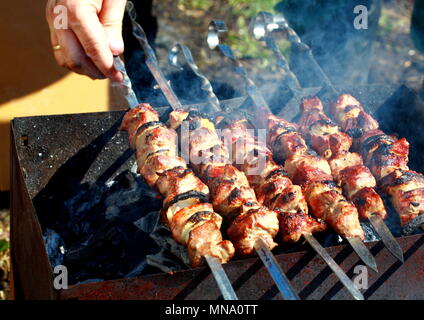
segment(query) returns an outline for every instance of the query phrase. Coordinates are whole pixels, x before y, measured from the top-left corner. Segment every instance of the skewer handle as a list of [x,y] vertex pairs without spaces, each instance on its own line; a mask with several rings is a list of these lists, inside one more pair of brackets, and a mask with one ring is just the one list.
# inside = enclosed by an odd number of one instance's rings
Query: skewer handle
[[268,12],[260,12],[257,16],[252,19],[250,27],[250,31],[254,38],[259,41],[264,41],[266,45],[274,54],[277,60],[277,66],[283,71],[287,85],[293,91],[297,91],[302,89],[300,84],[297,78],[290,68],[289,64],[278,46],[276,41],[275,34],[276,31],[282,31],[281,23],[285,21],[281,19],[280,20],[280,16],[272,14]]
[[134,5],[131,1],[128,1],[126,7],[128,13],[131,20],[132,26],[132,32],[134,36],[139,42],[145,53],[146,64],[159,86],[161,90],[165,96],[168,102],[173,109],[182,109],[182,105],[161,70],[158,63],[156,56],[147,39],[147,37],[143,29],[136,20],[136,14],[135,10]]
[[[265,100],[262,94],[257,87],[254,82],[249,76],[247,72],[243,66],[233,53],[230,47],[224,43],[221,44],[220,37],[229,30],[226,25],[222,20],[214,20],[209,23],[207,40],[210,50],[218,50],[225,57],[229,59],[232,63],[236,72],[242,76],[246,83],[245,87],[248,95],[253,102],[256,107],[256,112],[258,108],[264,108],[266,112],[271,112],[268,104]],[[258,116],[254,118],[255,122],[255,126],[259,128],[266,128],[265,120],[262,117]]]
[[300,52],[306,53],[306,57],[312,64],[316,72],[327,87],[330,88],[333,94],[338,95],[339,93],[337,89],[336,89],[331,81],[318,63],[313,55],[311,48],[303,42],[294,29],[290,27],[286,19],[282,14],[278,14],[273,17],[274,21],[277,20],[281,29],[286,32],[287,36],[287,40],[290,41],[294,49]]
[[[210,82],[207,78],[200,70],[196,64],[189,48],[179,43],[178,43],[169,51],[168,58],[168,63],[180,69],[183,69],[184,65],[187,65],[196,76],[200,79],[201,83],[201,89],[206,92],[208,101],[214,112],[218,112],[221,111],[220,103],[218,99],[213,90],[212,86]],[[182,57],[183,61],[180,61]]]
[[137,97],[134,91],[133,91],[131,82],[126,70],[124,63],[120,57],[115,55],[114,60],[114,65],[116,69],[122,73],[123,77],[123,82],[121,83],[112,83],[112,86],[118,88],[118,89],[130,108],[134,108],[139,104],[138,101]]

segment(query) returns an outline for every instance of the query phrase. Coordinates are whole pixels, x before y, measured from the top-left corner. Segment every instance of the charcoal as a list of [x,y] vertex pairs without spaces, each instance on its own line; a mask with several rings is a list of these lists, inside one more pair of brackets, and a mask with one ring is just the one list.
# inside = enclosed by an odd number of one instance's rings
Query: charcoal
[[152,233],[160,222],[160,215],[158,211],[153,211],[138,220],[134,222],[134,225],[141,230],[146,233]]
[[360,224],[364,232],[365,237],[364,242],[378,241],[381,240],[380,236],[377,234],[372,226],[369,222],[362,222],[361,220]]
[[43,237],[45,244],[50,263],[54,267],[63,263],[65,251],[65,244],[63,240],[60,235],[53,230],[47,228],[43,234]]
[[163,250],[154,255],[148,255],[146,258],[149,265],[157,268],[163,272],[168,273],[174,272],[182,270],[186,268],[182,263],[179,263],[175,256],[169,255],[168,251],[164,249],[161,249]]
[[[65,202],[67,220],[56,226],[56,230],[47,229],[45,239],[52,265],[62,264],[66,265],[70,274],[69,279],[70,284],[86,282],[92,279],[112,279],[133,277],[165,270],[178,270],[186,268],[189,260],[184,247],[174,241],[169,230],[161,224],[159,211],[162,205],[159,195],[149,187],[143,179],[133,170],[125,170],[112,180],[91,185],[82,185],[80,192]],[[66,243],[66,254],[58,255],[59,247],[64,247]]]
[[424,216],[423,214],[413,219],[403,226],[402,233],[402,234],[407,236],[410,235],[421,233],[423,232],[424,228]]

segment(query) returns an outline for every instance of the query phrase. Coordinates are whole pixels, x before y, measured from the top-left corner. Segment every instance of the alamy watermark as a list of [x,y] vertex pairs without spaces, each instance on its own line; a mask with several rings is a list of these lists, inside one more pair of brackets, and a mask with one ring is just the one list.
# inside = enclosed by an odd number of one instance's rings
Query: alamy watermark
[[68,29],[68,10],[66,6],[62,5],[55,5],[53,9],[54,16],[53,24],[54,28],[60,30],[64,30]]
[[66,266],[62,265],[58,265],[54,267],[53,273],[55,274],[53,282],[53,285],[56,290],[64,289],[68,289],[68,270]]
[[354,18],[353,24],[355,29],[359,30],[364,29],[368,29],[368,8],[364,5],[358,5],[354,7],[353,13],[358,15]]
[[355,275],[353,279],[353,282],[355,286],[358,290],[362,289],[364,290],[368,289],[368,270],[366,266],[362,265],[356,265],[354,269],[354,273]]

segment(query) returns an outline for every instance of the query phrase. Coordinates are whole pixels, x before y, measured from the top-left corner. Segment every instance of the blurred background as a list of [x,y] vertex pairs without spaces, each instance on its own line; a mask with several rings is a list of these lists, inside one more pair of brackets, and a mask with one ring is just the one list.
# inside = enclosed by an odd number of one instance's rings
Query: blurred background
[[[421,24],[424,19],[424,0],[410,0],[342,1],[348,4],[340,6],[339,1],[249,0],[161,0],[154,1],[150,12],[141,13],[149,19],[159,61],[168,74],[175,71],[166,64],[168,50],[177,42],[187,45],[192,51],[195,60],[208,77],[214,81],[227,82],[233,96],[238,94],[239,85],[227,63],[220,58],[218,54],[211,52],[206,45],[206,30],[211,19],[223,19],[229,28],[228,42],[254,78],[265,85],[278,78],[272,55],[248,34],[249,19],[260,11],[283,12],[290,23],[298,32],[304,41],[311,45],[317,58],[326,71],[337,70],[328,74],[335,83],[404,83],[423,94],[424,55]],[[58,67],[55,63],[50,44],[48,28],[44,18],[44,1],[17,0],[0,2],[1,73],[0,82],[0,300],[8,298],[9,252],[9,155],[10,121],[16,117],[40,115],[91,112],[123,109],[107,80],[94,81]],[[369,9],[369,30],[346,36],[355,16],[352,12],[353,5],[364,3]],[[279,41],[280,48],[290,61],[290,45],[285,41]],[[341,36],[335,39],[334,34]]]

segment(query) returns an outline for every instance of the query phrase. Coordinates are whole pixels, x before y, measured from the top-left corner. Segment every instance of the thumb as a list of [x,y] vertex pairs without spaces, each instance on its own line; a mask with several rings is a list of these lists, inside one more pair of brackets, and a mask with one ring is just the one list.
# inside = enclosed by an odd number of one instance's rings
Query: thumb
[[100,21],[104,28],[107,39],[109,43],[109,46],[113,55],[119,55],[123,53],[124,49],[124,44],[122,36],[122,22],[126,4],[127,0],[104,0],[102,6],[99,16]]

